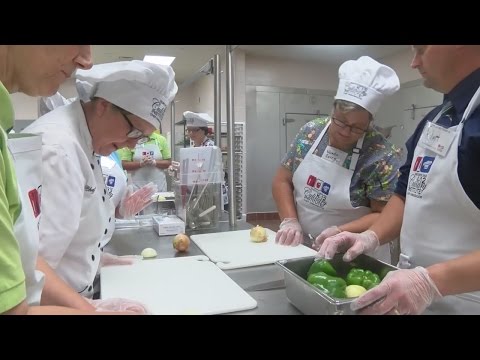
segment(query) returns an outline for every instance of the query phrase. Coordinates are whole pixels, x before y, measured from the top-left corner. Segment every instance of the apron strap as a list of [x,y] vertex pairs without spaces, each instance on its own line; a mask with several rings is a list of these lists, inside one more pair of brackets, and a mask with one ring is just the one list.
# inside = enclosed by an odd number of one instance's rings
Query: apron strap
[[461,123],[465,122],[480,104],[480,85],[479,87],[475,93],[467,106],[462,118]]
[[352,156],[349,169],[352,171],[355,169],[360,155],[361,150],[363,146],[363,142],[365,137],[365,133],[357,142],[356,146],[353,148],[352,152]]
[[312,145],[310,149],[305,156],[305,157],[308,155],[312,155],[318,146],[321,140],[325,134],[329,127],[331,123],[331,120],[329,120],[324,127],[322,131],[316,139],[314,143]]

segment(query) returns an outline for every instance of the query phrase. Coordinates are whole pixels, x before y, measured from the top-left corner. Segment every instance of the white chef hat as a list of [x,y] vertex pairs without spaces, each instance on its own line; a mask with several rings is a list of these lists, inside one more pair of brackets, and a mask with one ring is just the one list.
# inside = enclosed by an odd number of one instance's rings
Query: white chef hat
[[213,123],[213,119],[206,113],[196,113],[189,111],[184,111],[183,115],[186,121],[186,126],[189,127],[207,127],[207,126],[212,124]]
[[89,70],[77,70],[75,76],[77,80],[76,86],[81,100],[86,100],[95,97],[100,97],[137,116],[154,125],[158,130],[167,107],[176,95],[178,88],[174,80],[175,74],[172,68],[166,65],[160,65],[137,60],[118,62],[95,65]]
[[376,113],[384,99],[388,96],[396,92],[400,87],[400,81],[394,70],[387,66],[382,64],[367,56],[363,56],[355,60],[350,60],[343,63],[339,69],[339,85],[335,99],[346,100],[361,106],[371,113],[372,115]]

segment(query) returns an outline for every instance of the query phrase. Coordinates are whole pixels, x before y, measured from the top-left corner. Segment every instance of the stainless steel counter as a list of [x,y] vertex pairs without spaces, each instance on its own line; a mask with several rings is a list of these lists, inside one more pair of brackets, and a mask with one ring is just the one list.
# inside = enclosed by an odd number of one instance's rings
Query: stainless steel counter
[[[115,230],[111,240],[105,248],[105,251],[117,255],[139,255],[144,248],[149,247],[154,248],[157,252],[157,258],[168,258],[186,256],[203,255],[203,252],[198,248],[194,242],[191,242],[189,251],[184,253],[177,253],[174,249],[172,244],[173,236],[159,236],[150,225],[146,227],[122,229]],[[258,307],[254,309],[246,311],[231,313],[238,315],[248,314],[249,315],[263,315],[267,314],[290,315],[295,315],[302,314],[286,299],[285,289],[278,289],[274,290],[255,291],[247,292],[258,302]],[[275,265],[259,266],[225,271],[225,273],[244,289],[253,285],[271,281],[283,279],[283,271]],[[238,221],[234,228],[230,227],[229,223],[221,221],[217,229],[187,232],[189,235],[207,233],[250,229],[253,226],[243,221]]]

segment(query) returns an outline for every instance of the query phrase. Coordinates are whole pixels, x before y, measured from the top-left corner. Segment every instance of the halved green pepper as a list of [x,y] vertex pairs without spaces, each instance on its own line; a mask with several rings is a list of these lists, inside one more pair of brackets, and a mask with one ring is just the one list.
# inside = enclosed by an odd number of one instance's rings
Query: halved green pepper
[[331,276],[323,272],[316,272],[308,276],[307,281],[314,286],[318,288],[327,294],[333,297],[340,298],[344,298],[346,297],[345,293],[346,283],[342,278]]
[[316,261],[311,265],[307,275],[308,276],[315,273],[319,272],[323,272],[331,276],[336,276],[337,274],[336,270],[332,266],[329,261],[322,259]]
[[365,270],[357,268],[353,268],[348,272],[346,279],[348,285],[359,285],[363,287],[368,290],[372,288],[380,283],[380,278],[377,274],[372,272],[369,270]]

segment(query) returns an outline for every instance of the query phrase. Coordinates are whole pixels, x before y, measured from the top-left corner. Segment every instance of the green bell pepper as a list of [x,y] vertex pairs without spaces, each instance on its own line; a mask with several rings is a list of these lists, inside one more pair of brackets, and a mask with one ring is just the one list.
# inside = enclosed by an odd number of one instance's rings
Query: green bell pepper
[[353,268],[348,272],[346,279],[348,285],[358,285],[363,287],[368,290],[374,287],[380,283],[380,278],[377,274],[372,272],[369,270],[365,270],[357,268]]
[[338,298],[345,298],[346,296],[345,292],[346,286],[346,282],[341,278],[329,275],[323,272],[319,272],[308,275],[307,281],[314,286],[326,293],[327,295]]
[[308,276],[315,273],[319,272],[323,272],[331,276],[336,276],[337,274],[336,270],[332,266],[329,261],[322,259],[316,261],[311,265],[307,275]]
[[383,280],[388,273],[389,272],[394,270],[386,267],[382,269],[379,274],[381,280]]

